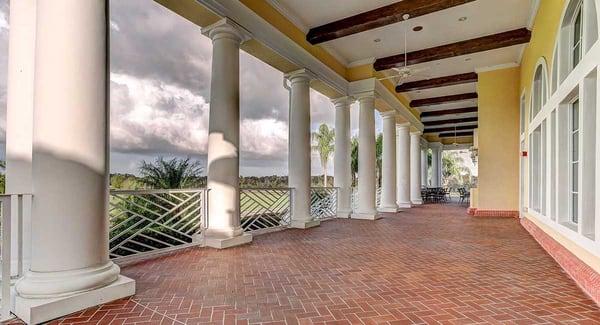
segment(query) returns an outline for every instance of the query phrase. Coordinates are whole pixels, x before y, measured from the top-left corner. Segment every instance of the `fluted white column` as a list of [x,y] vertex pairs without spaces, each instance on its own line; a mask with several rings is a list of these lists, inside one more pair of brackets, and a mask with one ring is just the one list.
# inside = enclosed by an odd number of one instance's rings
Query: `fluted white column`
[[240,197],[239,176],[239,125],[240,121],[239,112],[239,46],[247,37],[236,24],[226,19],[224,19],[203,29],[202,33],[211,38],[213,44],[208,143],[207,168],[208,205],[209,209],[207,229],[204,233],[204,244],[209,247],[224,248],[244,244],[252,241],[252,236],[244,233],[240,223],[239,201]]
[[398,206],[396,202],[396,197],[397,193],[396,188],[397,177],[396,170],[396,113],[392,111],[388,112],[382,113],[383,125],[383,141],[382,164],[382,188],[381,201],[379,211],[384,212],[398,212]]
[[[32,169],[32,180],[34,195],[32,210],[32,256],[30,270],[16,283],[15,313],[29,323],[38,323],[87,307],[134,294],[134,281],[119,275],[119,267],[108,258],[108,185],[109,113],[107,81],[108,71],[107,44],[107,1],[53,0],[37,0],[36,29]],[[69,302],[60,303],[65,297],[71,295]]]
[[293,189],[293,195],[292,218],[291,226],[295,228],[308,228],[317,226],[321,223],[317,220],[313,220],[310,211],[311,195],[310,197],[311,177],[311,145],[310,140],[311,136],[310,123],[310,82],[312,75],[307,71],[303,69],[284,75],[290,84],[289,138],[289,159],[288,157],[289,174],[288,181],[289,187]]
[[357,211],[353,211],[352,218],[374,220],[379,218],[376,208],[376,177],[375,128],[374,109],[375,99],[374,94],[363,95],[358,98],[360,106],[359,111],[359,133],[358,190],[358,204]]
[[335,136],[334,159],[334,186],[338,188],[338,209],[337,216],[340,218],[348,218],[352,212],[351,203],[351,188],[352,184],[351,169],[351,142],[350,109],[351,99],[347,97],[344,97],[333,100],[335,107]]
[[405,123],[397,126],[397,150],[396,154],[397,158],[397,203],[400,208],[409,208],[412,206],[410,198],[410,123]]
[[441,187],[441,151],[442,143],[431,143],[430,146],[432,149],[432,182],[431,187]]
[[420,150],[421,136],[422,132],[411,132],[410,135],[411,139],[410,144],[410,172],[411,178],[410,180],[411,184],[410,195],[412,204],[416,204],[417,205],[422,204],[421,191],[421,174],[420,176],[421,168],[421,157]]
[[[10,19],[7,80],[6,147],[6,170],[5,193],[32,193],[32,149],[34,78],[36,11],[35,0],[11,1],[10,10]],[[11,230],[12,252],[11,268],[13,276],[18,273],[19,242],[22,242],[23,259],[25,268],[29,267],[31,256],[31,219],[23,220],[23,233],[21,235],[16,226]],[[31,206],[31,197],[26,197],[23,203],[23,218],[30,216]],[[12,217],[12,224],[17,225],[19,216],[15,213]]]
[[429,187],[428,176],[428,146],[422,144],[421,149],[421,182],[423,187]]

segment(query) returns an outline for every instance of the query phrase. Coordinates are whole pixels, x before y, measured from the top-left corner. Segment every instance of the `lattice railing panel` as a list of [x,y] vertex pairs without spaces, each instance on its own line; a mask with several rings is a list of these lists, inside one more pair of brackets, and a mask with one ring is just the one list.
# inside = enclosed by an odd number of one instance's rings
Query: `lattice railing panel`
[[192,243],[192,236],[200,232],[206,215],[206,189],[196,190],[150,190],[128,191],[111,191],[109,215],[110,227],[109,252],[111,258],[115,258],[140,254]]
[[242,189],[240,192],[240,203],[241,225],[244,230],[249,232],[289,226],[291,219],[291,189],[287,188],[273,188],[271,189]]
[[335,218],[337,214],[338,192],[338,188],[326,187],[312,187],[311,190],[311,215],[314,219],[319,220],[327,219],[331,218]]
[[[358,209],[358,188],[353,186],[352,190],[351,201],[351,206],[353,211],[357,211]],[[380,207],[381,195],[381,187],[376,188],[376,207]]]

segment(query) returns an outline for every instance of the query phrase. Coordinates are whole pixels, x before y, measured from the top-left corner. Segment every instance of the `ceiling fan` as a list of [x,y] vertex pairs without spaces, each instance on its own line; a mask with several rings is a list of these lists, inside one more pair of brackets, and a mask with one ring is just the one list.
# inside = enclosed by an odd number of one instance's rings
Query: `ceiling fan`
[[[408,79],[411,77],[418,76],[422,72],[426,71],[430,69],[430,67],[420,68],[416,69],[408,67],[407,62],[407,28],[406,24],[403,24],[404,34],[404,66],[391,68],[394,73],[393,75],[385,76],[387,77],[378,78],[380,81],[392,79],[396,79],[396,85],[400,85],[404,83]],[[405,23],[410,17],[410,14],[406,14],[402,17]],[[423,77],[429,78],[429,75],[423,75]]]

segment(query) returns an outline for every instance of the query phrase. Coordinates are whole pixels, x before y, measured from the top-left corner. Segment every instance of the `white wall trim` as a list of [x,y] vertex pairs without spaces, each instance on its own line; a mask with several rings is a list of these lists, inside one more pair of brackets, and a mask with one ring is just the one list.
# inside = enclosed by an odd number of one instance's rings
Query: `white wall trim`
[[530,10],[530,14],[527,25],[527,28],[531,30],[533,27],[539,10],[540,4],[540,0],[533,0],[532,3],[531,9]]

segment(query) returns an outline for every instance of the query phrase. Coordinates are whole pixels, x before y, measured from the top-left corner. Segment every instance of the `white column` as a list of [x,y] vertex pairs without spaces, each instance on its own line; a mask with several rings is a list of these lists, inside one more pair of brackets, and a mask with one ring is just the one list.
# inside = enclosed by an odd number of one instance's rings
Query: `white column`
[[421,157],[420,150],[421,136],[422,132],[411,132],[410,135],[411,138],[410,143],[410,170],[411,180],[410,178],[411,186],[410,195],[412,204],[416,204],[417,205],[422,204],[421,191],[421,174],[420,176],[421,168]]
[[288,163],[289,169],[288,186],[293,189],[292,219],[291,227],[304,229],[317,226],[321,223],[317,220],[313,220],[310,212],[311,196],[310,190],[311,184],[311,153],[310,106],[310,82],[312,75],[304,69],[284,75],[290,84],[289,134],[289,154]]
[[351,169],[351,142],[350,109],[351,99],[347,97],[344,97],[333,100],[335,107],[335,137],[334,160],[334,186],[338,188],[338,218],[348,218],[352,212],[351,203],[351,188],[352,184]]
[[431,187],[441,187],[441,151],[442,143],[431,143],[429,148],[432,148],[432,178]]
[[33,129],[32,176],[34,195],[32,210],[32,257],[30,270],[16,283],[15,313],[29,323],[38,323],[98,304],[134,294],[134,281],[119,275],[119,267],[108,258],[108,185],[109,113],[107,81],[108,71],[107,44],[107,1],[51,0],[37,0],[36,36]]
[[382,188],[381,201],[379,211],[384,212],[398,212],[398,206],[396,202],[396,197],[397,193],[396,188],[397,183],[396,164],[396,114],[393,110],[389,112],[382,113],[383,125],[383,141],[382,164]]
[[[34,73],[35,49],[35,21],[36,11],[35,0],[12,1],[10,8],[10,19],[7,82],[6,153],[6,174],[5,193],[32,193],[32,152],[33,118]],[[23,238],[19,238],[20,234],[16,226],[11,232],[12,252],[11,268],[13,276],[18,273],[18,243],[22,242],[24,269],[29,267],[31,256],[31,222],[28,218],[31,210],[31,201],[29,196],[23,203],[23,221]],[[19,216],[15,213],[12,217],[12,224],[17,225]]]
[[210,191],[208,195],[208,226],[204,234],[204,244],[209,247],[224,248],[244,244],[252,241],[252,236],[243,232],[240,223],[239,198],[239,86],[239,46],[246,38],[237,25],[226,18],[216,23],[203,29],[202,33],[211,38],[213,45],[208,144],[207,167],[207,187]]
[[422,143],[421,148],[421,183],[423,187],[429,187],[428,176],[428,146]]
[[412,206],[410,198],[410,123],[405,123],[397,126],[397,153],[396,151],[397,159],[397,203],[400,208],[409,208]]
[[376,208],[376,176],[375,129],[374,108],[375,98],[373,93],[367,95],[363,95],[358,99],[360,104],[359,113],[359,155],[358,168],[358,204],[357,211],[354,211],[351,217],[357,219],[362,219],[375,220],[379,218]]

